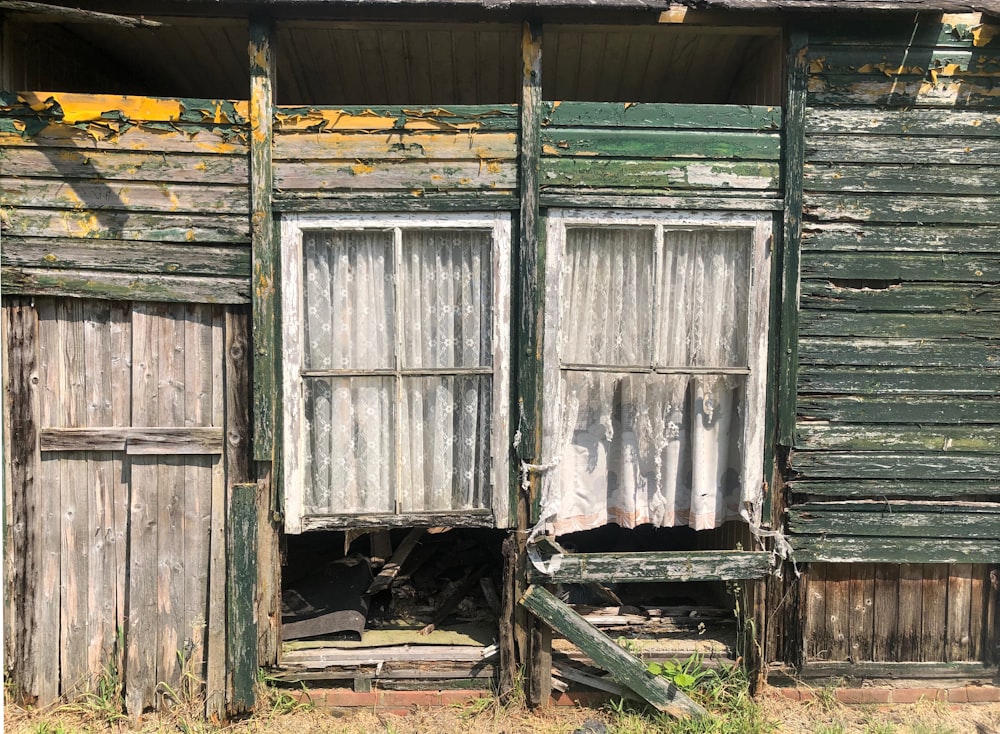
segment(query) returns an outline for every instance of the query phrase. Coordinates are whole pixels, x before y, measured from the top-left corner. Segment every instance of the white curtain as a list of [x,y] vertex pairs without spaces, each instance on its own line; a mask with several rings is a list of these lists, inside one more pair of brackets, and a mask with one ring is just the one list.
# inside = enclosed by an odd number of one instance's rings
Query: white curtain
[[[491,240],[489,231],[403,230],[401,244],[392,230],[305,232],[303,237],[305,378],[305,417],[308,428],[305,456],[304,513],[311,514],[358,513],[420,512],[488,507],[489,431],[491,380],[490,374],[447,374],[453,370],[491,366],[492,295]],[[357,375],[308,375],[308,370],[344,370]],[[428,371],[433,374],[399,374],[404,370]]]
[[549,496],[556,498],[554,531],[558,534],[616,523],[627,528],[646,523],[707,529],[739,516],[745,375],[712,373],[711,368],[746,368],[750,234],[731,230],[664,230],[662,247],[656,247],[654,228],[568,228],[562,271],[559,347],[561,371],[557,435],[562,443],[549,479]]

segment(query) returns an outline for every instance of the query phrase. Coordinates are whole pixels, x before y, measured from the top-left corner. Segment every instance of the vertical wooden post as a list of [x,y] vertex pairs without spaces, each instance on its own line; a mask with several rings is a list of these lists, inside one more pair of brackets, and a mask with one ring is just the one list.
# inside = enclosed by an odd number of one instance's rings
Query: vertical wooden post
[[229,508],[227,555],[228,602],[227,607],[227,667],[231,676],[229,709],[232,714],[251,710],[255,702],[255,687],[257,668],[257,625],[255,605],[257,582],[257,483],[232,484]]
[[272,140],[274,57],[272,48],[273,24],[269,17],[255,13],[250,22],[250,188],[252,256],[253,347],[254,351],[253,368],[253,458],[258,461],[272,462],[275,438],[274,419],[277,389],[276,368],[277,359],[276,342],[276,295],[277,252],[272,205]]

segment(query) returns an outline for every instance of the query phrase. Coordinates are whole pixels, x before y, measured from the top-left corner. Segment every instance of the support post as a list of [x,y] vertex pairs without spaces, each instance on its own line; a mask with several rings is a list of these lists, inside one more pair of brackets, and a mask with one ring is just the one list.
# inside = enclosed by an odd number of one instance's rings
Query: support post
[[252,711],[255,703],[255,688],[257,668],[257,622],[256,618],[257,558],[257,483],[243,483],[232,485],[229,507],[229,519],[227,531],[228,626],[227,633],[227,667],[231,676],[229,710],[231,714]]

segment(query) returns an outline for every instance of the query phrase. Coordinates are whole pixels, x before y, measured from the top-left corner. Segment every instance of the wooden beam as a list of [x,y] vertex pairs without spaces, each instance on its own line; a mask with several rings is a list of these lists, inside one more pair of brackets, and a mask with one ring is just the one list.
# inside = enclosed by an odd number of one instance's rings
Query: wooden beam
[[423,528],[414,528],[402,541],[392,556],[372,582],[365,593],[369,596],[376,594],[388,588],[399,572],[403,564],[415,548],[427,530]]
[[567,605],[540,586],[531,585],[519,602],[554,630],[560,633],[576,645],[599,666],[608,671],[615,681],[631,689],[658,710],[679,718],[694,716],[707,716],[707,712],[681,692],[673,683],[648,671],[643,663],[612,641],[595,627],[579,616]]
[[272,204],[273,83],[275,74],[274,35],[273,21],[263,15],[254,15],[250,24],[250,170],[253,325],[254,358],[253,363],[253,413],[254,419],[253,456],[256,461],[272,461],[275,447],[275,398],[281,384],[277,374],[277,254],[279,250],[274,223]]
[[257,582],[257,483],[232,484],[229,504],[228,543],[228,594],[227,665],[231,678],[229,712],[236,713],[251,711],[255,703],[255,687],[258,667],[257,650],[257,626],[255,611],[255,602]]
[[0,0],[0,10],[6,10],[48,16],[57,19],[52,22],[62,22],[116,25],[126,27],[163,27],[166,23],[147,19],[141,16],[136,17],[113,14],[26,0]]
[[221,454],[223,447],[223,429],[219,427],[111,427],[107,428],[45,428],[40,431],[40,451],[125,451],[129,454]]
[[805,663],[797,673],[797,677],[804,679],[901,679],[905,680],[936,679],[946,680],[978,678],[993,682],[996,671],[981,662],[959,662],[949,663],[927,662],[835,662],[817,661]]
[[583,553],[562,553],[551,556],[553,573],[547,576],[536,570],[531,571],[531,580],[549,583],[578,583],[597,582],[632,583],[759,579],[765,578],[772,570],[773,556],[770,552],[730,551],[695,551],[687,552]]

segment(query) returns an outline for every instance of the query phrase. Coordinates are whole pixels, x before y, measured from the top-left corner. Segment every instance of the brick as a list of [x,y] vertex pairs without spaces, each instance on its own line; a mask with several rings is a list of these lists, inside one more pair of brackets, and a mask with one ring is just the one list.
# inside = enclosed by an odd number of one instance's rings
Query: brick
[[890,689],[882,688],[842,688],[836,690],[837,699],[844,704],[873,704],[888,703],[890,700]]
[[775,688],[774,690],[778,696],[787,699],[794,701],[800,701],[802,697],[802,690],[795,688]]
[[393,707],[406,706],[437,706],[441,704],[441,692],[437,691],[418,690],[416,691],[380,691],[379,704],[382,706]]
[[376,691],[359,693],[348,689],[327,689],[322,699],[314,695],[314,701],[318,703],[321,699],[328,706],[339,707],[368,707],[375,706],[378,700]]
[[471,690],[451,690],[441,691],[441,704],[447,706],[464,704],[471,701],[491,696],[492,694],[487,691],[470,689]]
[[916,703],[920,701],[933,701],[938,700],[941,693],[941,689],[927,688],[902,688],[892,690],[892,703]]
[[946,689],[947,699],[950,703],[968,703],[968,687],[957,687],[957,688]]
[[969,686],[967,689],[967,695],[969,703],[991,703],[1000,702],[1000,687],[992,686]]

